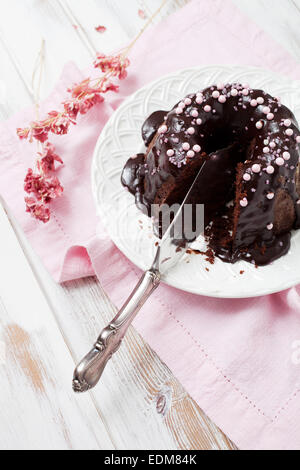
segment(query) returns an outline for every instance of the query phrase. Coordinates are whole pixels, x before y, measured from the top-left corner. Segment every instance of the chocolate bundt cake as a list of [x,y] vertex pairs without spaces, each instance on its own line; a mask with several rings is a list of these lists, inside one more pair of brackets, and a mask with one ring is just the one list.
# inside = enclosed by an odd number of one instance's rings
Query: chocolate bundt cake
[[294,114],[276,98],[261,90],[253,89],[247,85],[236,84],[221,84],[207,88],[201,92],[189,95],[175,106],[171,111],[157,111],[148,118],[142,128],[142,136],[147,148],[146,153],[136,155],[128,160],[122,174],[122,183],[135,196],[137,206],[150,215],[151,204],[170,204],[182,202],[202,163],[207,161],[197,183],[197,203],[205,204],[205,232],[209,245],[222,260],[233,263],[241,258],[259,265],[265,265],[287,253],[290,246],[291,230],[300,228],[300,174],[299,165],[300,133]]

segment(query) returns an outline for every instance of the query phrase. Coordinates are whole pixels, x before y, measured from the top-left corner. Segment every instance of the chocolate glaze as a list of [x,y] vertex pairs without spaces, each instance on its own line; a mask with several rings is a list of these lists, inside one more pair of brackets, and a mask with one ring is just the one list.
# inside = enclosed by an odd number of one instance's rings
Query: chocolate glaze
[[145,160],[145,154],[137,154],[128,161],[125,166],[122,173],[121,180],[122,184],[135,196],[135,201],[138,208],[144,213],[148,214],[148,208],[144,204],[144,189],[145,167],[146,167]]
[[[149,214],[152,204],[181,202],[205,158],[207,162],[199,179],[196,202],[205,204],[206,224],[211,223],[207,232],[211,246],[223,261],[234,262],[241,258],[259,265],[267,264],[286,253],[290,245],[290,232],[292,228],[300,228],[300,205],[296,186],[300,184],[299,169],[299,131],[297,122],[292,112],[275,98],[261,90],[254,90],[236,83],[223,86],[212,86],[199,93],[189,95],[169,112],[163,111],[153,113],[145,122],[142,133],[148,151],[128,160],[122,175],[122,182],[136,198],[137,205]],[[182,148],[183,143],[188,143],[191,151],[197,144],[202,150],[190,153]],[[235,200],[233,208],[228,211],[225,206],[231,199]],[[246,197],[247,207],[242,207],[241,202]],[[167,155],[167,150],[174,151],[173,155]],[[244,174],[249,174],[246,181]],[[271,174],[268,167],[273,169]]]
[[152,113],[146,121],[142,127],[142,137],[146,146],[148,146],[151,142],[157,131],[160,125],[164,120],[168,113],[167,111],[157,111],[153,113]]

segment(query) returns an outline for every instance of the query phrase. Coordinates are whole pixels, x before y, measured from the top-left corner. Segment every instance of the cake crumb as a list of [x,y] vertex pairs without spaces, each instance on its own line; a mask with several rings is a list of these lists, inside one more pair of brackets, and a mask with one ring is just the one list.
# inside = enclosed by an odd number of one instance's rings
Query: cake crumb
[[246,271],[242,270],[240,272],[241,275],[245,273],[244,272]]
[[211,264],[213,265],[215,262],[215,256],[213,251],[210,247],[206,252],[207,253],[205,253],[207,257],[206,260],[207,261]]
[[194,254],[198,255],[200,254],[206,256],[205,260],[209,262],[210,264],[214,264],[215,262],[215,256],[213,250],[210,248],[205,251],[195,250],[190,248],[186,250],[186,254]]

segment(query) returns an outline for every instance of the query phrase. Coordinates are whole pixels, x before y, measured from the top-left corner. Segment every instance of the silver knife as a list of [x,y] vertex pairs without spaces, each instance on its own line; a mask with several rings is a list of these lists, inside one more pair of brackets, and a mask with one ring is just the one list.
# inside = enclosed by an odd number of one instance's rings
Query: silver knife
[[172,222],[164,234],[157,249],[155,257],[151,268],[144,273],[137,285],[123,306],[111,322],[104,328],[90,352],[84,357],[75,370],[72,384],[74,392],[85,392],[96,386],[100,379],[108,361],[119,348],[126,333],[129,327],[139,311],[163,279],[167,272],[175,266],[184,253],[178,247],[174,242],[174,238],[176,238],[176,232],[181,225],[180,220],[183,214],[184,208],[190,199],[196,186],[197,180],[205,165],[205,161],[200,169],[185,198],[178,210]]

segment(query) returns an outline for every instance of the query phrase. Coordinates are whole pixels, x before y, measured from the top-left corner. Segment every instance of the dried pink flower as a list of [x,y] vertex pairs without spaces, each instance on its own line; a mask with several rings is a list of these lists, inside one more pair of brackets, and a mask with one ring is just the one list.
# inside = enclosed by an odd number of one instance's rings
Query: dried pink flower
[[95,30],[100,33],[103,33],[108,29],[104,26],[100,25],[96,27],[95,26]]
[[26,212],[30,213],[33,217],[43,222],[43,223],[47,223],[50,219],[50,210],[45,204],[37,202],[34,198],[30,197],[25,197],[26,208]]
[[21,140],[23,139],[27,139],[30,133],[30,128],[17,128],[17,134]]
[[24,181],[24,190],[29,194],[34,195],[37,200],[48,203],[52,200],[62,195],[63,189],[57,177],[47,177],[38,173],[34,173],[32,169],[28,169],[28,171]]
[[81,101],[74,99],[76,100],[67,100],[63,102],[65,113],[67,113],[72,119],[76,119],[79,112],[80,102]]
[[45,174],[47,174],[52,171],[55,171],[55,162],[63,163],[62,159],[55,153],[55,147],[50,142],[46,142],[43,148],[43,151],[37,154],[41,157],[40,158],[37,162],[37,167],[39,171]]
[[67,89],[68,92],[72,94],[70,95],[74,98],[78,98],[84,94],[85,94],[88,92],[90,84],[90,79],[88,78],[86,79],[85,79],[79,83],[75,84],[70,88]]
[[102,90],[102,93],[109,92],[107,91],[119,92],[119,85],[114,84],[114,83],[109,80],[105,78],[101,81],[101,82],[100,86]]
[[147,15],[144,10],[140,9],[138,11],[138,16],[139,14],[140,18],[145,19],[147,18]]
[[94,63],[95,68],[99,68],[104,73],[109,72],[112,76],[116,76],[121,80],[127,78],[127,67],[131,64],[128,58],[121,54],[114,56],[107,56],[104,54],[98,53],[96,59]]
[[43,143],[48,139],[49,127],[43,124],[45,123],[41,122],[36,122],[31,124],[31,136],[40,142]]
[[60,113],[56,111],[51,111],[48,115],[50,119],[49,122],[50,131],[55,134],[58,135],[64,135],[68,132],[70,124],[76,124],[75,121],[71,119],[68,115],[64,113]]
[[93,66],[99,68],[105,74],[98,79],[93,79],[87,78],[69,88],[70,98],[62,103],[64,108],[61,112],[55,111],[51,111],[44,120],[32,122],[28,128],[18,128],[17,133],[20,139],[35,139],[43,144],[42,151],[38,152],[38,156],[36,164],[36,171],[29,169],[24,181],[24,189],[30,196],[25,198],[26,204],[26,211],[39,220],[46,222],[50,219],[50,211],[47,205],[54,199],[62,195],[63,188],[58,178],[50,174],[56,170],[56,162],[63,164],[62,159],[56,154],[54,146],[48,140],[50,132],[57,135],[66,135],[71,124],[75,125],[78,114],[85,114],[94,106],[104,101],[103,94],[110,91],[118,92],[119,86],[110,81],[113,76],[123,80],[127,75],[127,68],[130,64],[124,53],[114,56],[107,56],[99,53]]
[[85,96],[83,100],[81,100],[79,106],[79,110],[81,114],[86,114],[90,108],[91,108],[95,105],[104,101],[104,99],[100,94],[96,93],[92,93],[92,94]]

